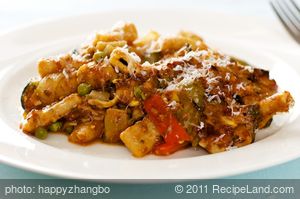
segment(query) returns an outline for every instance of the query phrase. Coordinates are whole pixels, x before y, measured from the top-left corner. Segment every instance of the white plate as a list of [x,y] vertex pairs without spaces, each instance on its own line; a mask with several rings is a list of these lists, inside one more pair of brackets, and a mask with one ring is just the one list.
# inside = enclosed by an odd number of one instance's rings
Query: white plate
[[[295,68],[299,62],[299,49],[289,40],[285,41],[281,38],[288,38],[280,28],[276,29],[274,24],[266,21],[250,18],[231,16],[216,13],[201,11],[158,11],[154,12],[146,11],[132,11],[128,12],[100,13],[60,19],[41,23],[21,28],[7,33],[0,36],[1,49],[0,70],[0,160],[11,165],[46,174],[74,178],[97,179],[109,180],[116,179],[199,179],[216,178],[260,169],[281,163],[296,158],[300,156],[300,143],[299,92],[300,68]],[[36,62],[38,58],[63,53],[81,44],[88,35],[95,31],[109,28],[119,20],[129,20],[136,23],[138,30],[145,32],[151,29],[164,33],[174,33],[182,29],[191,30],[200,34],[211,44],[222,51],[244,58],[252,63],[267,69],[271,71],[271,76],[275,78],[282,89],[287,89],[293,94],[296,104],[290,113],[282,115],[276,117],[271,127],[258,133],[256,142],[248,146],[230,151],[217,154],[209,155],[201,150],[188,149],[167,157],[159,157],[151,155],[140,159],[133,158],[125,147],[100,144],[95,144],[84,147],[68,143],[67,137],[63,135],[51,134],[45,141],[41,141],[22,133],[18,128],[21,118],[20,94],[27,81],[32,77],[37,75]]]

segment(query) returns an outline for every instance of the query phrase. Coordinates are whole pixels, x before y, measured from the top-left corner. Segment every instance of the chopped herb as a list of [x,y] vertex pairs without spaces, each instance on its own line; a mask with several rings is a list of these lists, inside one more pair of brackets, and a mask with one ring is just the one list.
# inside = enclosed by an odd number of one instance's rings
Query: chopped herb
[[144,100],[146,99],[144,92],[141,90],[140,86],[136,86],[135,88],[134,86],[134,94],[136,97],[141,99]]

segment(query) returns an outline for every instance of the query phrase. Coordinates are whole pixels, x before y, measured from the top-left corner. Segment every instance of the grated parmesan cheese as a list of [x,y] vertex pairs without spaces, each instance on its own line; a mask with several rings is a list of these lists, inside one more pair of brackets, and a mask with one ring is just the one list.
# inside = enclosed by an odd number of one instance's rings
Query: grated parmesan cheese
[[201,77],[205,77],[207,74],[207,70],[204,68],[196,68],[195,66],[189,65],[185,67],[184,66],[184,71],[180,74],[171,82],[170,83],[166,89],[167,91],[170,90],[176,90],[177,88],[181,88],[184,86],[190,85],[192,83],[197,79]]
[[253,73],[254,71],[254,67],[247,65],[248,66],[244,66],[245,70],[249,71],[247,72]]
[[104,61],[103,59],[104,64],[109,65],[109,60],[107,56],[105,56]]
[[141,61],[141,59],[135,52],[131,52],[129,53],[134,60],[138,63],[142,62]]
[[224,86],[228,88],[227,89],[230,93],[232,90],[232,85],[227,84]]
[[[207,78],[207,83],[209,84],[216,83],[220,82],[217,80],[221,78],[221,76],[214,76],[216,77]],[[210,72],[210,74],[211,74],[211,73]]]
[[204,122],[201,121],[199,125],[193,124],[194,123],[189,123],[187,124],[195,127],[200,130],[204,128]]
[[235,112],[236,105],[237,107],[236,101],[234,98],[231,102],[231,103],[228,107],[230,110],[231,108],[231,114],[232,116],[236,116],[240,114],[241,112],[240,107],[237,112],[236,110]]
[[183,69],[184,68],[180,65],[175,65],[177,66],[172,69],[175,71],[182,71]]
[[221,103],[221,99],[220,99],[219,95],[211,95],[213,96],[209,96],[207,100],[209,102],[214,101],[212,100],[216,99],[218,103]]
[[174,99],[172,102],[168,104],[168,107],[172,108],[170,109],[175,109],[177,104],[177,103]]
[[225,80],[229,81],[230,79],[230,73],[226,73],[225,78]]
[[144,76],[148,75],[147,74],[147,72],[143,70],[141,70],[141,74]]
[[222,134],[213,141],[214,142],[218,142],[226,135],[224,133]]
[[243,82],[242,82],[238,84],[237,84],[236,88],[239,90],[242,90],[240,89],[245,90],[245,87]]
[[230,58],[231,57],[227,56],[224,55],[220,57],[216,60],[216,64],[221,67],[227,67],[231,62],[230,63]]

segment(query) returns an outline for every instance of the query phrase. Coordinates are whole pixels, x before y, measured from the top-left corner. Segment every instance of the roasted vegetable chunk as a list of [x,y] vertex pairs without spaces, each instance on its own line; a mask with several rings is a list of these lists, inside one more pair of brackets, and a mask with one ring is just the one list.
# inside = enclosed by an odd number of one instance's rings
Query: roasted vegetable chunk
[[160,134],[157,130],[153,123],[147,118],[144,118],[143,120],[136,123],[132,126],[123,131],[120,136],[121,139],[126,146],[132,153],[134,156],[138,157],[142,157],[151,152],[156,142],[158,141]]
[[100,138],[103,132],[103,121],[92,121],[94,122],[89,122],[80,124],[77,126],[76,126],[74,130],[69,137],[69,140],[72,142],[79,144],[83,144],[88,143],[95,140]]
[[115,143],[120,141],[120,133],[124,130],[129,126],[129,121],[127,111],[118,109],[111,108],[106,110],[105,118],[104,123],[105,126],[104,139],[105,142]]

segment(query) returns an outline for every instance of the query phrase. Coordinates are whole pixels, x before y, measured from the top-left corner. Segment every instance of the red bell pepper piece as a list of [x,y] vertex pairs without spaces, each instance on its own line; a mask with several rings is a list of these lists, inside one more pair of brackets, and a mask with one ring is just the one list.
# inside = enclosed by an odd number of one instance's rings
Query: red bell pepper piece
[[159,155],[169,155],[185,147],[187,145],[185,144],[174,144],[168,143],[165,143],[158,145],[154,147],[153,152],[154,154]]
[[160,133],[164,138],[165,143],[159,145],[154,149],[154,153],[160,155],[166,155],[174,152],[182,148],[183,142],[192,140],[185,130],[180,124],[172,113],[168,108],[167,105],[159,95],[156,94],[145,100],[144,105],[145,109],[148,114],[150,119],[154,124]]

